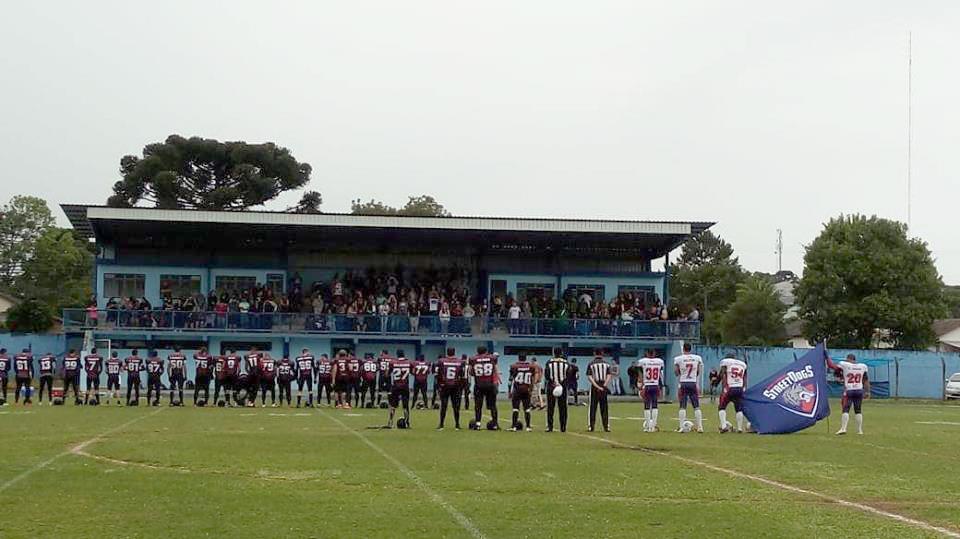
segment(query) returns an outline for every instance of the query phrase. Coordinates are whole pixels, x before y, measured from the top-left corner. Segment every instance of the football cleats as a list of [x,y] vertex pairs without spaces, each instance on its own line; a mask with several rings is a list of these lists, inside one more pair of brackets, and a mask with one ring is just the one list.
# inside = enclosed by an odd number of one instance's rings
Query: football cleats
[[492,431],[499,430],[499,426],[498,425],[494,420],[491,420],[487,422],[486,427],[487,430]]

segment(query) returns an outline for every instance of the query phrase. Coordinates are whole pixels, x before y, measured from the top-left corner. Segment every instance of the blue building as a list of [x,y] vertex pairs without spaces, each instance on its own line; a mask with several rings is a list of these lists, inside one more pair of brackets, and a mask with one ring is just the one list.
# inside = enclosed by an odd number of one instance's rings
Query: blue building
[[[669,275],[651,269],[654,260],[665,259],[688,238],[709,228],[713,223],[474,217],[418,217],[216,211],[64,205],[63,209],[74,227],[97,243],[94,277],[97,308],[64,311],[64,327],[73,346],[94,340],[124,355],[132,348],[159,350],[162,355],[176,345],[189,352],[205,345],[215,355],[231,347],[239,351],[255,346],[276,356],[295,355],[304,347],[317,355],[345,348],[359,355],[400,350],[432,360],[449,347],[471,355],[479,344],[499,353],[506,364],[522,353],[546,360],[554,347],[561,347],[569,357],[585,361],[597,347],[624,365],[649,348],[658,349],[665,358],[677,353],[682,342],[698,340],[699,324],[691,321],[584,317],[576,305],[614,302],[621,295],[652,309],[660,303],[670,306]],[[443,316],[434,302],[420,315],[315,311],[309,301],[313,290],[329,305],[333,285],[371,274],[399,276],[437,274],[451,276],[475,306],[472,316]],[[211,299],[230,297],[250,288],[269,289],[275,298],[293,297],[297,304],[288,309],[266,312],[217,307]],[[512,303],[532,307],[513,320],[505,307],[493,316],[482,308]],[[199,305],[185,311],[172,307],[173,298],[197,297]],[[140,300],[140,308],[124,306],[122,297]]]

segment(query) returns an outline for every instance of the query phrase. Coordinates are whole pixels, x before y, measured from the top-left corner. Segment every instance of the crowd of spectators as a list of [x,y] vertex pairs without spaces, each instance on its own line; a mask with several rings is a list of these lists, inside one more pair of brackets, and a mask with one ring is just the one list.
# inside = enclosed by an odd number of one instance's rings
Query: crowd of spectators
[[[471,334],[489,323],[515,334],[552,334],[566,332],[593,334],[621,334],[635,323],[692,319],[699,316],[696,310],[671,317],[669,310],[654,293],[625,291],[609,301],[589,293],[569,289],[558,299],[531,294],[518,300],[510,294],[494,296],[490,302],[474,300],[479,284],[469,270],[458,267],[439,269],[410,269],[399,266],[392,268],[373,268],[336,273],[328,280],[306,284],[298,272],[288,279],[286,293],[260,283],[249,288],[213,291],[208,294],[163,295],[162,304],[155,309],[146,298],[111,298],[106,305],[107,319],[112,324],[131,327],[216,328],[268,330],[279,324],[316,331],[418,333],[421,328],[445,335]],[[88,320],[96,315],[94,307],[88,311]]]

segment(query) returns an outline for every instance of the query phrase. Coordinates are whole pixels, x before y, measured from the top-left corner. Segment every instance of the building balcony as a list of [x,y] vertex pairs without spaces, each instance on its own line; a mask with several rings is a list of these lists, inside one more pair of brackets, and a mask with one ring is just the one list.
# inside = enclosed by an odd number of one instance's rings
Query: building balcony
[[119,310],[66,309],[63,313],[64,330],[68,332],[94,331],[106,333],[171,334],[231,334],[252,333],[286,335],[371,336],[438,338],[528,338],[570,340],[676,340],[695,341],[699,339],[700,323],[695,321],[661,321],[530,318],[508,319],[480,316],[471,318],[453,317],[446,319],[437,316],[365,315],[347,315],[295,313],[194,312],[161,310],[141,311]]

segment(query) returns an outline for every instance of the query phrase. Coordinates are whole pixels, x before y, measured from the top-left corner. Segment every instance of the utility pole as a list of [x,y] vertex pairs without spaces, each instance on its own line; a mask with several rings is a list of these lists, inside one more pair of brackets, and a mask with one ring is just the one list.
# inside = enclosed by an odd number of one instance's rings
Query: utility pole
[[908,33],[908,76],[907,131],[907,218],[908,230],[912,222],[912,121],[912,31]]
[[778,273],[782,271],[782,265],[783,243],[783,238],[782,229],[777,229],[777,237],[776,250],[775,252],[778,256]]

